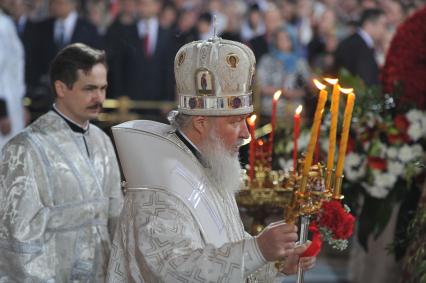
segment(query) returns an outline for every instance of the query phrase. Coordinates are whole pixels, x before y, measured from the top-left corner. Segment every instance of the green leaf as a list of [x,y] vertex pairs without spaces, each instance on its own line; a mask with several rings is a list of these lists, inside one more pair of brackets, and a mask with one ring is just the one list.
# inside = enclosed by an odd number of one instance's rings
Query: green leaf
[[381,200],[376,209],[377,215],[377,221],[375,226],[374,235],[374,239],[376,240],[381,234],[386,227],[388,223],[392,213],[393,207],[393,202],[390,202],[386,201],[387,197],[385,200]]

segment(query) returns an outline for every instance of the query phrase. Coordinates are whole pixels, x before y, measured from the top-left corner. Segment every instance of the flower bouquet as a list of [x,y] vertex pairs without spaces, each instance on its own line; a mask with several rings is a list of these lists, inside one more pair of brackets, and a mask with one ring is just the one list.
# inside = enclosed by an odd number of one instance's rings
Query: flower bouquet
[[324,202],[320,211],[314,218],[309,227],[309,230],[312,234],[312,243],[302,256],[314,256],[318,254],[321,248],[323,240],[325,241],[334,248],[342,251],[348,247],[348,240],[352,235],[355,221],[355,217],[351,214],[348,206],[342,204],[340,201],[332,200],[333,201]]

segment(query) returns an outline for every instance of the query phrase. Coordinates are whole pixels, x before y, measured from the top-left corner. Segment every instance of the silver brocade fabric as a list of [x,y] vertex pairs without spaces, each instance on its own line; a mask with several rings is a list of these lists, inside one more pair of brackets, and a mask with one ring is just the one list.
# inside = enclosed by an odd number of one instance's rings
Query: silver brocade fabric
[[[234,197],[230,195],[220,194],[209,186],[208,198],[204,199],[213,210],[220,211],[220,218],[226,230],[227,240],[217,245],[212,244],[211,240],[214,235],[206,235],[203,228],[214,223],[209,223],[210,219],[207,215],[203,219],[204,223],[198,223],[193,210],[178,195],[174,194],[175,188],[164,189],[146,188],[139,188],[129,189],[126,195],[123,211],[119,220],[113,243],[107,278],[107,283],[166,282],[221,282],[225,283],[250,282],[273,282],[276,274],[273,264],[265,262],[259,251],[254,238],[245,233]],[[181,147],[186,147],[175,137],[170,138]],[[193,154],[187,149],[188,154]]]
[[4,148],[0,168],[0,282],[104,282],[107,264],[110,252],[111,235],[123,203],[120,181],[119,169],[111,141],[100,129],[93,125],[85,135],[90,155],[87,154],[82,134],[73,132],[61,117],[51,111],[41,117],[7,144]]

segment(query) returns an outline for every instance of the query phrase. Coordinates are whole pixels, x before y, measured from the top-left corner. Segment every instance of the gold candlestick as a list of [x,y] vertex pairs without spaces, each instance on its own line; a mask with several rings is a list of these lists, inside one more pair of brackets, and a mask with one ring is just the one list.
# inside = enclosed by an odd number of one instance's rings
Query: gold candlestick
[[326,170],[325,187],[326,192],[331,192],[331,191],[333,187],[333,181],[335,173],[335,171],[336,170],[327,168]]
[[344,176],[342,175],[338,176],[336,176],[334,186],[333,199],[338,200],[342,200],[344,197],[341,192],[342,192],[342,183]]

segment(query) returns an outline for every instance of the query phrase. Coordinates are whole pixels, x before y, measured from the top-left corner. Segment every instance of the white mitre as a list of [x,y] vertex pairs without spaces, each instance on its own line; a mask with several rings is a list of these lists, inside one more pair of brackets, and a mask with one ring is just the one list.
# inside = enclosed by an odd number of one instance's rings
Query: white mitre
[[179,98],[178,105],[178,111],[183,114],[194,115],[217,116],[250,114],[249,113],[253,112],[252,97],[252,85],[255,69],[255,58],[253,53],[250,48],[243,44],[236,42],[215,37],[208,40],[191,42],[185,45],[177,52],[174,69],[175,73],[177,94]]

